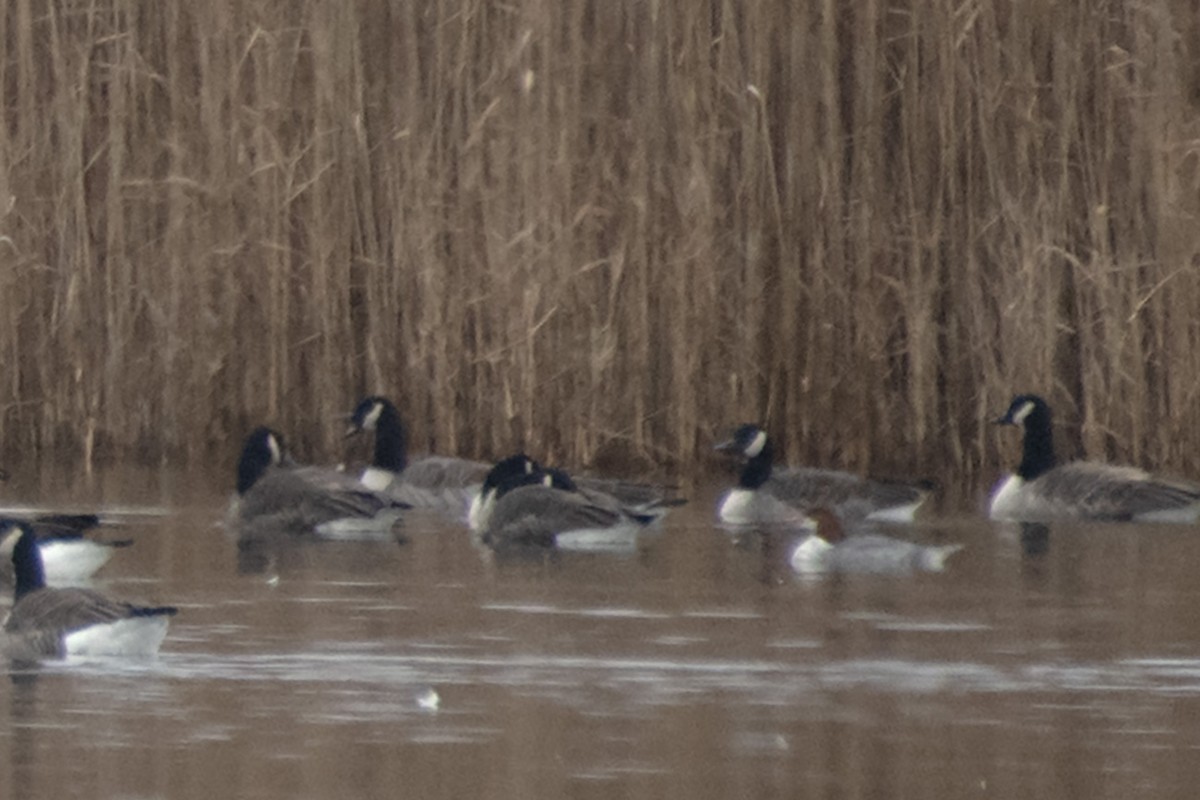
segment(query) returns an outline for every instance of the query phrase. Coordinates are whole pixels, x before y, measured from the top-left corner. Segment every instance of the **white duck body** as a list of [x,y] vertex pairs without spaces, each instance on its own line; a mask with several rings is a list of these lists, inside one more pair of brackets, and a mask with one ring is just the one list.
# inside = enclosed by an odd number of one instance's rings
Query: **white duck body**
[[939,572],[944,570],[947,559],[963,548],[960,544],[944,545],[923,545],[878,533],[871,527],[859,528],[849,534],[845,533],[837,516],[827,509],[818,509],[813,516],[816,530],[798,543],[789,559],[792,567],[798,574],[815,575],[831,573],[904,574],[920,572]]

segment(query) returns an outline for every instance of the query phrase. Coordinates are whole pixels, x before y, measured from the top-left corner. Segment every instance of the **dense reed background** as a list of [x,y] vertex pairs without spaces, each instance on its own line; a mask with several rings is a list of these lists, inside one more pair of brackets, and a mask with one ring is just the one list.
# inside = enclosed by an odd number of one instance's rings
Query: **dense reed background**
[[0,353],[5,451],[178,458],[231,451],[250,424],[273,421],[315,457],[339,451],[337,415],[364,391],[383,391],[402,401],[418,446],[462,454],[501,455],[517,445],[568,462],[689,468],[733,422],[766,419],[793,459],[876,471],[987,475],[1013,453],[986,423],[1017,389],[1039,389],[1056,403],[1066,436],[1059,449],[1200,471],[1200,5],[1191,0],[994,0],[611,2],[432,0],[421,2],[15,0],[0,7]]

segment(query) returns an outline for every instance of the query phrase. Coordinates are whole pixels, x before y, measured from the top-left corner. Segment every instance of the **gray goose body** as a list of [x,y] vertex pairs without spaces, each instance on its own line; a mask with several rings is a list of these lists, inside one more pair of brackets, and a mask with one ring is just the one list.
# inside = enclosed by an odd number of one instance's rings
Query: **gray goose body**
[[538,473],[552,484],[556,481],[558,488],[568,490],[579,495],[590,504],[628,517],[652,521],[663,518],[671,508],[686,504],[685,499],[674,496],[674,487],[616,479],[592,477],[571,477],[561,470],[543,468],[525,454],[517,454],[497,462],[486,475],[478,493],[471,503],[468,515],[468,524],[472,531],[481,532],[485,527],[502,483],[510,487],[532,473]]
[[583,476],[569,478],[576,490],[592,503],[628,515],[661,519],[673,508],[686,504],[686,499],[674,495],[675,487],[646,483],[639,483],[622,479]]
[[626,511],[610,498],[598,503],[579,490],[565,473],[558,470],[548,471],[538,469],[530,473],[519,473],[499,485],[480,533],[481,541],[496,550],[523,550],[543,548],[576,549],[627,549],[635,545],[638,532],[656,518],[652,515],[641,515]]
[[1022,459],[1015,472],[999,481],[989,499],[988,512],[991,519],[1033,522],[1073,519],[1194,523],[1200,516],[1200,485],[1186,481],[1159,477],[1137,467],[1082,461],[1059,464],[1054,451],[1051,412],[1044,400],[1036,395],[1017,395],[996,424],[1023,426]]

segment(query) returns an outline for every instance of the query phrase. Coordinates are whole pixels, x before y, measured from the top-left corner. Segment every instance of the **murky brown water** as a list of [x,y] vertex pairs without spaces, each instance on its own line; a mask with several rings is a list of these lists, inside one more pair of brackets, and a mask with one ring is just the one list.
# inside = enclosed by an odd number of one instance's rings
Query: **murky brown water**
[[[268,798],[795,797],[1194,797],[1200,782],[1195,750],[1200,744],[1200,534],[1191,528],[1065,525],[1026,539],[965,514],[911,532],[912,537],[967,544],[946,574],[801,581],[788,572],[786,542],[763,536],[734,537],[712,524],[713,495],[702,493],[631,556],[573,554],[547,560],[492,563],[471,546],[464,530],[429,516],[411,516],[408,543],[311,543],[240,563],[235,544],[216,525],[225,503],[226,476],[173,472],[108,474],[77,484],[13,482],[5,496],[55,506],[160,506],[166,515],[135,520],[121,533],[137,540],[105,567],[100,584],[113,592],[182,606],[157,661],[102,661],[47,665],[0,681],[0,785],[6,798]],[[421,706],[432,690],[441,702],[436,710]]]

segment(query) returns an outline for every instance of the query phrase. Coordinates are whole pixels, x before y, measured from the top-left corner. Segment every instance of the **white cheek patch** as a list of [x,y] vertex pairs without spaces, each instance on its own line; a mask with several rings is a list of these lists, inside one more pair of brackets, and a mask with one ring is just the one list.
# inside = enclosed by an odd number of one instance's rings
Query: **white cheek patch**
[[750,458],[754,458],[761,453],[766,443],[767,439],[766,433],[760,430],[744,451],[745,455]]
[[270,433],[267,437],[267,444],[271,457],[271,464],[278,465],[282,463],[282,455],[281,448],[276,436]]
[[1015,424],[1020,424],[1033,412],[1035,405],[1033,402],[1027,401],[1020,406],[1012,416],[1013,422]]
[[0,554],[10,557],[15,547],[16,542],[20,535],[21,531],[14,525],[9,524],[0,529]]
[[383,408],[383,403],[374,403],[363,421],[362,426],[363,430],[370,430],[375,427],[382,412]]

